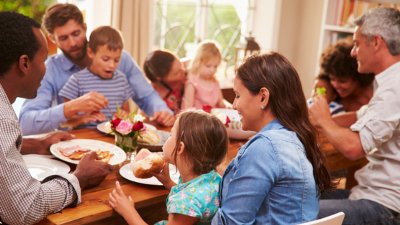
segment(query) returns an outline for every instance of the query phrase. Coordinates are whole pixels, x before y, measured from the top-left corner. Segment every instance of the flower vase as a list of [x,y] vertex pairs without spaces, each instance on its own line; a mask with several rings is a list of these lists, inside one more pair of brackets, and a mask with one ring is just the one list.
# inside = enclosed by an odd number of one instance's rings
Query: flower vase
[[115,144],[122,149],[123,149],[126,154],[127,158],[126,159],[127,162],[130,162],[132,157],[133,157],[133,159],[136,154],[137,146],[137,142],[136,137],[125,136],[117,134],[115,134]]

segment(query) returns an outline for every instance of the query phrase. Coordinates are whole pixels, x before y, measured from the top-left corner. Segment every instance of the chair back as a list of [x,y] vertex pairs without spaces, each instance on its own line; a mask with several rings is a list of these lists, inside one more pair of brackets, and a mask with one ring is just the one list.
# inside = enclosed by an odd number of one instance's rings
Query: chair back
[[304,223],[298,225],[342,225],[342,223],[344,219],[345,215],[343,212],[339,212],[339,213],[334,214],[320,219]]

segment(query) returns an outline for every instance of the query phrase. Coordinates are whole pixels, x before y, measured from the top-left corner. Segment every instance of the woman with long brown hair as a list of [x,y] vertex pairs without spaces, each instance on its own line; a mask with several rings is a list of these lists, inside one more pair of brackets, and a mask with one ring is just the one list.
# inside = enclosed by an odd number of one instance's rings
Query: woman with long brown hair
[[220,189],[221,206],[213,220],[213,224],[294,224],[312,220],[316,218],[319,210],[319,194],[332,186],[329,174],[324,164],[322,155],[318,148],[315,131],[308,118],[308,111],[305,98],[299,77],[295,69],[287,59],[278,53],[271,53],[263,55],[251,57],[242,65],[238,68],[236,77],[234,81],[234,91],[236,95],[233,106],[242,116],[242,125],[244,130],[253,130],[259,132],[242,147],[236,157],[226,169]]

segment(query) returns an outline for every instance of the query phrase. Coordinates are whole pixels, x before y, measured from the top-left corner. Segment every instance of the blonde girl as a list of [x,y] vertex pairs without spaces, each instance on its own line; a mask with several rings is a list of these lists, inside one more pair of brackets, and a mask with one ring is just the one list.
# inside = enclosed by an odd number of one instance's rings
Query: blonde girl
[[215,42],[205,41],[200,44],[193,59],[189,73],[188,80],[186,83],[182,107],[183,109],[192,108],[201,109],[205,107],[213,107],[221,108],[225,107],[221,90],[218,82],[214,76],[221,61],[221,53]]
[[[227,151],[228,141],[226,130],[222,122],[213,115],[200,111],[187,111],[180,114],[172,128],[171,135],[163,147],[164,158],[166,165],[162,173],[155,175],[170,192],[167,201],[168,221],[161,221],[156,224],[210,224],[213,216],[217,211],[219,204],[218,190],[221,178],[215,170],[216,166],[222,161],[225,156]],[[122,190],[118,182],[116,182],[116,188],[110,193],[109,200],[110,206],[125,218],[129,225],[146,224],[136,210],[131,197],[127,197]],[[176,184],[170,179],[168,163],[175,165],[180,174],[179,182]]]

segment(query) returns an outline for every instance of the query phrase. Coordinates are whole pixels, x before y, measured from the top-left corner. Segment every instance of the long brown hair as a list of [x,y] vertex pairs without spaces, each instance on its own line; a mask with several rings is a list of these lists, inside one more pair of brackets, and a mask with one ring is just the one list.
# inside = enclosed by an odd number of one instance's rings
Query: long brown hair
[[226,129],[222,122],[215,116],[200,110],[194,111],[185,111],[179,114],[178,121],[176,146],[173,152],[174,161],[176,162],[177,154],[177,150],[180,142],[185,143],[185,152],[186,150],[188,160],[193,164],[193,172],[200,175],[201,174],[207,173],[216,168],[224,158],[227,152],[229,139],[228,138]]
[[331,181],[329,173],[324,164],[324,158],[318,147],[316,137],[316,131],[310,122],[308,116],[308,110],[305,97],[302,88],[300,79],[296,70],[286,58],[278,53],[272,52],[273,53],[256,56],[251,56],[237,69],[237,76],[243,83],[246,88],[254,95],[258,94],[262,87],[267,88],[270,94],[269,102],[269,106],[274,115],[284,127],[296,133],[305,148],[306,155],[313,167],[314,179],[320,191],[323,191],[332,188],[333,184]]

